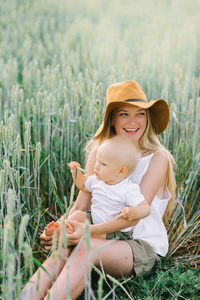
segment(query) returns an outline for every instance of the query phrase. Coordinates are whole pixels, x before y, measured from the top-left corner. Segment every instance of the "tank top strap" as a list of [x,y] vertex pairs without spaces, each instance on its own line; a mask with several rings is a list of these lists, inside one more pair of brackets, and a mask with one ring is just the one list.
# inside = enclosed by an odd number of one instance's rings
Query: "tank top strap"
[[139,184],[141,184],[140,183],[148,168],[150,162],[155,153],[156,153],[163,150],[158,150],[146,156],[141,157],[134,171],[129,175],[129,179],[133,182]]

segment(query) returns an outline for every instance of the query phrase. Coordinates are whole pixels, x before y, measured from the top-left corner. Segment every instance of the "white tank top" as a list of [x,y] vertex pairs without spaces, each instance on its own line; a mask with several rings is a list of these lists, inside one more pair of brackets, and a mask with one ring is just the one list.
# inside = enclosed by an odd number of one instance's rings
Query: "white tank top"
[[[167,206],[168,202],[171,197],[171,195],[166,185],[164,192],[163,199],[158,198],[160,197],[155,196],[151,204],[151,212],[149,216],[145,218],[140,220],[137,225],[133,227],[133,239],[141,239],[145,241],[152,246],[156,253],[162,256],[166,255],[168,251],[168,239],[166,229],[162,220],[163,215]],[[135,170],[129,177],[131,181],[140,185],[140,183],[147,170],[152,157],[156,152],[141,158]]]

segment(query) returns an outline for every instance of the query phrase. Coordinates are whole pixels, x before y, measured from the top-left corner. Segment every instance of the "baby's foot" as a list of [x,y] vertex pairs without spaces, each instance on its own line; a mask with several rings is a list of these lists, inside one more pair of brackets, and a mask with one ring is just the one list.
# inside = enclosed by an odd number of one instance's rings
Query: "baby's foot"
[[67,222],[69,221],[66,221],[65,224],[67,232],[67,234],[71,234],[75,231],[74,230],[72,225]]
[[56,231],[57,235],[60,231],[60,224],[59,222],[55,222],[53,221],[48,224],[47,225],[45,228],[45,234],[49,236],[53,235],[54,231]]

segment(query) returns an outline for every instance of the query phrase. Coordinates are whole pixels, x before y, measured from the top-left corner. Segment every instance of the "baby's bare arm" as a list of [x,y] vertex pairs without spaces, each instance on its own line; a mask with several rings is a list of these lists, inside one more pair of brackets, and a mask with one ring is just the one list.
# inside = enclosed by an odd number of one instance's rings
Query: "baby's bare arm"
[[87,178],[87,176],[83,174],[82,173],[81,171],[76,168],[80,168],[80,164],[77,162],[73,161],[68,164],[70,168],[72,175],[72,176],[74,180],[76,175],[75,185],[76,183],[77,188],[84,192],[88,192],[88,190],[86,189],[84,184]]
[[117,220],[122,219],[129,221],[138,220],[139,220],[148,216],[150,213],[151,212],[149,204],[145,200],[143,201],[135,207],[125,207],[120,215],[116,217]]

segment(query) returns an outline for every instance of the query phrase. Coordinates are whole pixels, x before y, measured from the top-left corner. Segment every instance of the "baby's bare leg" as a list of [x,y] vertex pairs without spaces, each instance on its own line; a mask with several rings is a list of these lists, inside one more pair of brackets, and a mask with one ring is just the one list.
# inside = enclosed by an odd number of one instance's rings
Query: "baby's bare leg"
[[84,223],[87,217],[86,213],[82,211],[78,210],[74,212],[68,216],[68,219],[71,220],[76,221],[80,223]]

